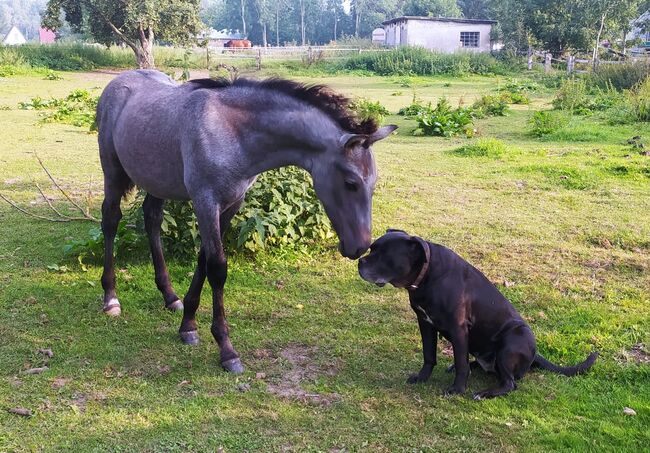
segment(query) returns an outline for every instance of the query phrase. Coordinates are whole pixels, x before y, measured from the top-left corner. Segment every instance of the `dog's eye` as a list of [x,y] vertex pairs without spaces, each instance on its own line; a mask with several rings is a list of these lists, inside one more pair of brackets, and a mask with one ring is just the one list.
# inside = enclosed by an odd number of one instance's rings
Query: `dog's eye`
[[345,181],[345,186],[348,191],[352,192],[356,192],[358,189],[358,185],[356,182],[352,181]]

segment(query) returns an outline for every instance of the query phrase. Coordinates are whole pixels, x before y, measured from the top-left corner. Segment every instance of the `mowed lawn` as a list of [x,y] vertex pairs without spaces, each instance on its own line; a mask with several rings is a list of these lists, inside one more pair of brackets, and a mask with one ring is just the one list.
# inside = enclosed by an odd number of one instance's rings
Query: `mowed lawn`
[[[261,255],[254,259],[231,256],[225,300],[234,343],[248,371],[236,377],[222,372],[210,330],[210,289],[204,291],[198,317],[202,342],[197,348],[181,345],[177,333],[181,315],[166,312],[154,283],[148,252],[118,258],[118,290],[124,314],[115,320],[101,314],[100,264],[63,257],[65,241],[87,237],[91,222],[53,223],[28,218],[0,202],[0,451],[208,451],[302,451],[643,451],[650,440],[650,159],[625,143],[636,134],[650,140],[650,125],[610,126],[597,117],[575,118],[567,129],[543,141],[527,134],[527,121],[534,110],[548,108],[553,92],[543,89],[529,106],[516,107],[508,116],[476,122],[480,137],[497,137],[507,145],[502,157],[469,157],[454,151],[472,140],[411,137],[415,123],[393,115],[386,120],[401,125],[397,135],[375,146],[379,175],[374,207],[374,235],[379,236],[389,227],[403,229],[454,249],[493,280],[531,324],[541,352],[554,363],[575,364],[596,349],[601,355],[590,373],[570,378],[543,371],[532,371],[508,397],[476,403],[470,393],[493,384],[494,378],[478,371],[471,376],[467,395],[448,398],[441,395],[453,378],[444,371],[451,362],[449,345],[439,341],[439,362],[428,384],[410,386],[405,378],[422,365],[419,332],[404,291],[373,287],[357,277],[356,264],[330,252],[310,257]],[[34,96],[61,97],[78,87],[99,93],[114,73],[63,73],[64,80],[52,81],[36,77],[0,78],[0,192],[41,215],[49,212],[33,184],[38,183],[62,211],[67,206],[34,159],[35,152],[66,189],[83,203],[90,190],[92,210],[99,217],[102,182],[95,135],[73,126],[39,123],[38,111],[19,110],[17,104]],[[329,84],[346,93],[381,101],[392,113],[409,104],[414,95],[434,102],[442,95],[467,104],[505,82],[504,78],[486,77],[413,79],[345,76],[305,80]],[[194,263],[171,260],[171,278],[180,295],[188,288]],[[7,411],[20,406],[34,413],[26,418]],[[41,374],[25,374],[25,370],[46,365],[50,368]],[[52,348],[52,359],[38,352],[39,348]],[[625,406],[634,409],[636,416],[624,415]]]

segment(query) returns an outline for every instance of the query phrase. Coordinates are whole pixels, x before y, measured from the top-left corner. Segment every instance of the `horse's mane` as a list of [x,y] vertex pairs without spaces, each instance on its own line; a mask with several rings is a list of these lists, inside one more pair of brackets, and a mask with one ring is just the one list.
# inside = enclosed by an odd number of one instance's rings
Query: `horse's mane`
[[219,79],[204,78],[206,79],[195,79],[188,81],[198,88],[216,89],[230,87],[247,87],[278,92],[302,101],[322,111],[331,117],[346,131],[359,134],[371,134],[379,128],[377,122],[371,119],[361,119],[351,108],[352,100],[344,95],[337,93],[325,85],[309,85],[294,81],[280,78],[270,78],[262,80],[239,78],[232,80],[223,78]]

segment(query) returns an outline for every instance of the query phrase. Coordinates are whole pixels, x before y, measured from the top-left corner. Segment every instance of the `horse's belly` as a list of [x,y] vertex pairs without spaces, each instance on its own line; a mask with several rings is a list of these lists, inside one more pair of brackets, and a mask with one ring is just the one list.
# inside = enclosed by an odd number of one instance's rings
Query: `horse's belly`
[[181,159],[169,154],[164,155],[156,151],[125,149],[121,150],[117,149],[117,154],[124,169],[131,179],[136,185],[157,198],[165,199],[188,200],[189,195],[184,183],[183,174],[183,164]]

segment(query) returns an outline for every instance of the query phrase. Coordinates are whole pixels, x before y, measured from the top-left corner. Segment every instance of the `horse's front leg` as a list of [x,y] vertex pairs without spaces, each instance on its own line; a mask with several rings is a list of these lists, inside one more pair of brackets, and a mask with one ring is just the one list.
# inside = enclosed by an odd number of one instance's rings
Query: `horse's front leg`
[[[211,331],[220,349],[220,360],[224,370],[235,373],[240,373],[244,371],[238,354],[232,345],[229,336],[229,330],[225,315],[223,299],[223,291],[227,276],[227,262],[224,251],[221,233],[222,227],[220,208],[217,204],[194,202],[202,240],[202,251],[205,261],[205,274],[212,289],[213,297],[213,317]],[[228,210],[222,214],[228,216]]]

